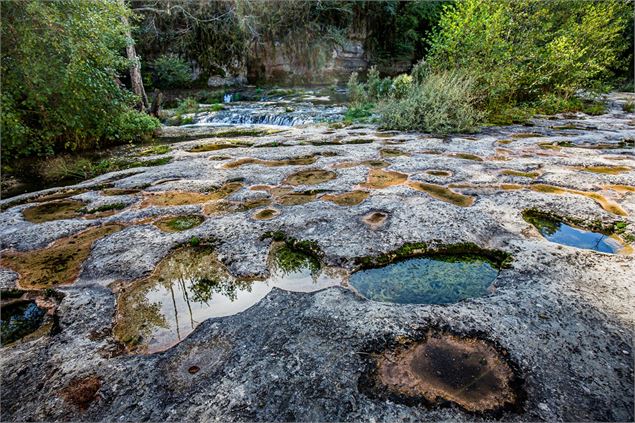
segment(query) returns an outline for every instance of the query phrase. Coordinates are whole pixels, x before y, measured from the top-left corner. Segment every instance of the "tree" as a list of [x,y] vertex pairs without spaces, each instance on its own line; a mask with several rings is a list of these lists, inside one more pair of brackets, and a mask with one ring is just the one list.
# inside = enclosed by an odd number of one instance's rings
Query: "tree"
[[68,0],[49,2],[30,0],[18,2],[2,2],[2,106],[1,121],[3,162],[16,158],[34,155],[48,155],[62,151],[94,148],[105,144],[129,141],[154,131],[159,125],[158,120],[132,110],[138,99],[118,82],[118,72],[127,70],[129,62],[120,54],[125,49],[129,29],[120,17],[129,17],[130,11],[120,2],[92,2]]
[[[126,37],[126,51],[128,59],[130,62],[130,73],[131,85],[135,94],[140,98],[139,109],[144,112],[148,106],[148,102],[142,79],[141,70],[141,64],[137,54],[132,36],[127,14],[122,14],[120,18],[124,28]],[[121,6],[127,10],[125,3],[125,0],[119,0]]]
[[619,54],[629,46],[623,36],[628,20],[629,3],[618,0],[554,0],[548,1],[526,0],[463,0],[446,9],[439,24],[439,31],[434,35],[432,50],[427,62],[435,69],[463,69],[475,76],[489,108],[493,109],[520,102],[532,102],[551,96],[569,99],[580,89],[599,91],[605,88],[619,59]]

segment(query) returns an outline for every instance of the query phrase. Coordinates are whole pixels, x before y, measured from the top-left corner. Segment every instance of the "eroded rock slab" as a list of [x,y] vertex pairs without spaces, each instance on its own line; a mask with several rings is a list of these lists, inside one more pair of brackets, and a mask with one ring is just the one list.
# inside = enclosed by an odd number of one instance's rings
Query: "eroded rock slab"
[[[0,284],[5,291],[24,285],[36,290],[51,286],[61,296],[55,312],[55,330],[2,347],[2,420],[150,420],[348,421],[475,420],[492,417],[518,421],[549,420],[633,421],[633,326],[635,322],[634,263],[631,247],[635,232],[635,116],[616,110],[604,115],[534,120],[534,127],[487,128],[475,136],[440,138],[423,133],[379,133],[370,125],[342,128],[314,125],[274,132],[269,128],[225,131],[181,128],[176,136],[186,140],[172,144],[170,163],[106,175],[68,188],[29,194],[1,201],[0,230],[3,245]],[[294,240],[318,254],[323,266],[342,269],[341,285],[314,292],[290,292],[273,288],[258,303],[235,315],[187,322],[193,331],[172,348],[151,354],[130,354],[113,332],[119,296],[142,291],[161,262],[180,248],[213,245],[214,260],[235,280],[267,279],[272,268],[268,259],[274,239]],[[414,244],[432,248],[470,244],[512,255],[511,266],[501,269],[484,295],[445,304],[395,304],[366,300],[349,288],[346,277],[368,258],[390,255]],[[612,254],[551,242],[522,217],[529,208],[620,238],[624,248]],[[449,335],[444,348],[467,353],[471,372],[455,371],[455,379],[438,378],[433,388],[420,381],[435,368],[425,359],[430,331]],[[407,392],[386,377],[380,385],[398,397],[385,396],[376,383],[378,354],[411,365],[407,373],[393,373],[393,362],[383,364],[387,373],[408,376]],[[31,216],[42,199],[70,204],[69,212]],[[488,389],[462,390],[466,376],[483,372]],[[64,250],[59,272],[42,256]],[[217,151],[190,152],[209,144],[236,145]],[[181,278],[186,290],[190,289],[192,280]]]

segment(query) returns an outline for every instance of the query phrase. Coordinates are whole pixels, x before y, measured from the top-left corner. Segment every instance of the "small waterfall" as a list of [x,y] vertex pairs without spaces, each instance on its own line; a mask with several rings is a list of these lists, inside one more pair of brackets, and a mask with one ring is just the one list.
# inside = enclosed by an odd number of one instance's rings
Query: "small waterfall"
[[223,103],[228,103],[232,102],[233,94],[231,93],[225,93],[223,97]]
[[263,102],[248,102],[240,101],[232,103],[223,110],[198,114],[195,118],[195,124],[204,125],[262,125],[293,126],[320,122],[340,120],[345,111],[345,107],[331,106],[318,106],[308,103],[294,103],[292,108],[288,104],[282,105]]

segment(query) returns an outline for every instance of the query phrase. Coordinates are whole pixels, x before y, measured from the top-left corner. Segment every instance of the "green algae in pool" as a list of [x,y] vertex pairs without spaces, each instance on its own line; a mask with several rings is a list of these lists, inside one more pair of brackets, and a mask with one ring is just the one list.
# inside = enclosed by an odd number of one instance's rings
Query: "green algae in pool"
[[1,307],[0,328],[1,326],[0,337],[0,345],[6,345],[16,341],[32,333],[38,329],[44,320],[45,311],[37,306],[34,301],[20,300],[18,301],[9,303]]
[[362,295],[370,300],[403,304],[445,304],[457,302],[468,298],[488,295],[490,287],[497,276],[498,270],[486,260],[470,256],[440,256],[436,256],[412,258],[390,264],[384,267],[362,270],[352,274],[348,282]]
[[526,221],[536,227],[543,237],[552,242],[574,247],[608,253],[616,253],[623,248],[618,241],[605,234],[580,229],[566,224],[554,218],[541,214],[526,212],[523,216]]
[[117,322],[114,329],[115,336],[134,352],[151,353],[164,350],[177,343],[191,333],[197,325],[209,318],[226,316],[238,313],[256,304],[275,287],[290,291],[309,292],[341,284],[342,276],[334,269],[322,268],[316,259],[283,246],[275,246],[270,259],[270,276],[264,280],[240,279],[233,277],[220,262],[210,247],[184,248],[176,251],[161,262],[151,276],[136,283],[131,287],[121,289],[118,299]]

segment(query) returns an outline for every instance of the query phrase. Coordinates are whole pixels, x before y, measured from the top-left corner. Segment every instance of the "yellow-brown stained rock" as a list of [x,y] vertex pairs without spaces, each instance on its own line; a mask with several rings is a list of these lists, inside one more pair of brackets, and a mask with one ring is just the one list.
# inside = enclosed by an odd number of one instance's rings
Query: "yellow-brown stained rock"
[[435,184],[425,183],[417,181],[410,181],[408,186],[416,190],[424,192],[436,199],[463,207],[470,207],[474,202],[474,197],[465,195],[455,192],[444,186]]
[[441,399],[453,402],[470,412],[482,412],[495,410],[508,405],[514,404],[517,400],[517,394],[512,386],[513,372],[510,366],[500,354],[486,342],[475,338],[462,338],[446,334],[429,335],[425,341],[384,353],[378,357],[378,382],[384,385],[391,392],[413,398],[423,398],[430,403],[437,403]]
[[605,174],[616,175],[630,172],[634,169],[626,166],[576,166],[575,169],[582,171],[601,174]]
[[371,169],[369,172],[367,182],[360,186],[373,189],[381,189],[403,184],[408,179],[408,175],[400,172],[381,169]]
[[359,204],[368,198],[369,194],[368,192],[359,190],[354,190],[354,191],[337,194],[326,194],[319,198],[326,201],[329,201],[341,206],[354,206]]
[[94,241],[121,230],[125,226],[118,224],[108,224],[103,226],[93,227],[74,235],[57,241],[46,248],[32,251],[22,252],[9,251],[2,254],[0,264],[17,272],[20,276],[18,282],[19,286],[24,289],[40,289],[65,284],[72,284],[77,277],[82,263],[87,259]]
[[628,214],[619,204],[611,200],[600,194],[593,192],[577,190],[545,184],[531,184],[527,185],[513,184],[484,184],[480,185],[468,184],[449,184],[449,188],[468,189],[492,189],[515,190],[520,190],[525,189],[541,193],[559,195],[570,194],[583,196],[592,199],[606,211],[613,214],[621,216],[627,216]]
[[225,198],[242,188],[243,184],[239,182],[230,182],[225,184],[216,190],[208,193],[181,191],[167,191],[155,193],[145,193],[144,199],[140,207],[155,206],[176,206],[194,204],[198,204]]
[[77,218],[81,216],[80,210],[87,204],[79,200],[65,199],[61,200],[53,201],[40,204],[27,208],[22,211],[24,218],[28,221],[34,223],[39,223],[56,220]]
[[603,188],[622,193],[631,192],[635,192],[635,186],[623,185],[618,185],[614,184],[612,185],[604,185]]
[[309,169],[294,173],[290,175],[285,178],[284,183],[292,185],[314,185],[329,181],[334,179],[338,176],[336,173],[331,171],[319,169]]

